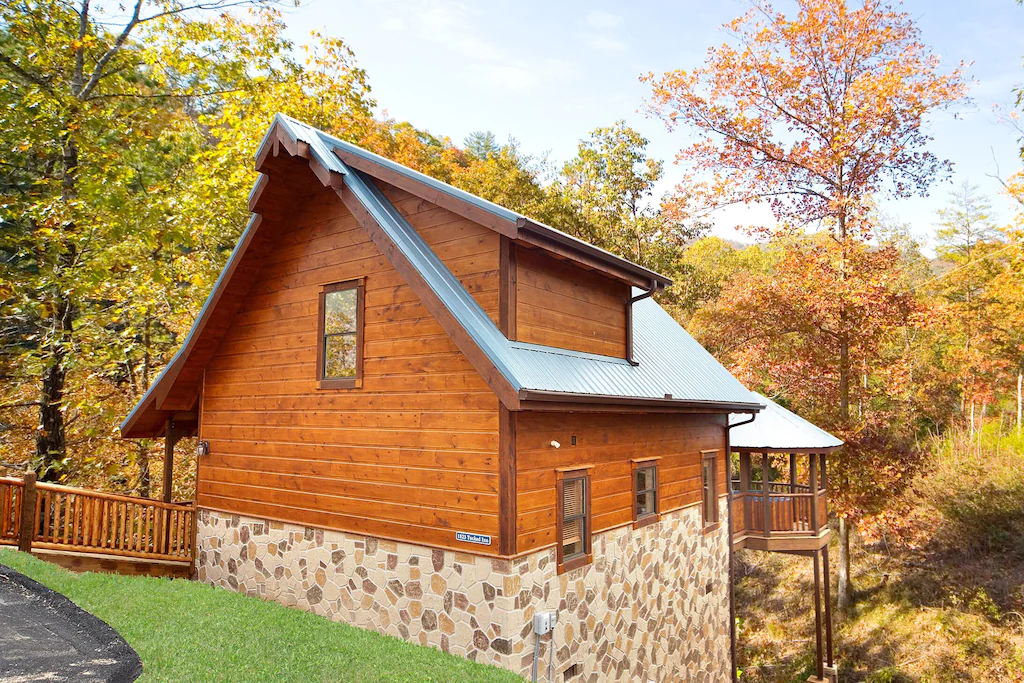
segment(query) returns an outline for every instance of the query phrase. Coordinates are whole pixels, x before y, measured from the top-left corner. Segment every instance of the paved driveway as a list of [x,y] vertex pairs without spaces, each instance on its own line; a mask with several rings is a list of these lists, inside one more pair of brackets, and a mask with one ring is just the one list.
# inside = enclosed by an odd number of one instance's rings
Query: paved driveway
[[141,675],[142,665],[137,653],[107,624],[82,610],[69,600],[34,581],[0,564],[0,683],[26,683],[39,681],[105,683],[129,683]]

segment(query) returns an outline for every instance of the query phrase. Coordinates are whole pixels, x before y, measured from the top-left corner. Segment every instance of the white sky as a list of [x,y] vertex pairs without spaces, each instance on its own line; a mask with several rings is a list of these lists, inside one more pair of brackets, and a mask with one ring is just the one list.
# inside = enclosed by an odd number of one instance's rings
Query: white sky
[[[367,70],[374,97],[390,115],[460,143],[473,130],[492,130],[500,140],[515,136],[527,153],[543,155],[560,164],[575,155],[577,143],[593,129],[624,118],[650,140],[649,154],[670,162],[689,139],[684,131],[667,134],[662,123],[639,112],[650,90],[638,75],[700,65],[708,48],[726,40],[719,26],[748,9],[742,0],[689,0],[685,2],[580,2],[421,0],[307,0],[300,8],[286,12],[289,34],[297,44],[306,41],[311,30],[341,37],[352,47],[361,66]],[[1024,81],[1024,9],[1011,0],[907,0],[902,6],[917,19],[925,42],[951,66],[961,60],[971,62],[973,105],[933,117],[928,127],[935,140],[931,151],[954,162],[955,182],[967,179],[992,197],[998,218],[1009,218],[1012,205],[990,174],[1008,175],[1020,166],[1016,133],[997,119],[992,106],[1012,104],[1012,89]],[[909,223],[913,234],[927,246],[934,231],[935,210],[944,204],[950,184],[934,185],[930,197],[883,203],[882,209],[896,220]],[[751,241],[733,226],[771,221],[768,210],[735,208],[718,215],[714,234],[734,240]],[[667,162],[663,192],[674,185],[680,171]],[[792,4],[782,0],[775,7],[786,11]]]

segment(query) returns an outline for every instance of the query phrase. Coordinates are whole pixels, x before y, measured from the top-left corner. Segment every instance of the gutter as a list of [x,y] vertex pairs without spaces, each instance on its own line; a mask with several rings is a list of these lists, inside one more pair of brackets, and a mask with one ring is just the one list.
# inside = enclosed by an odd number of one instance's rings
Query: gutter
[[730,621],[731,679],[733,683],[738,683],[737,666],[737,646],[735,603],[734,591],[735,583],[733,537],[734,530],[733,523],[733,498],[731,464],[731,445],[730,432],[732,428],[748,424],[756,420],[756,412],[747,420],[726,426],[725,434],[726,440],[726,459],[728,512],[727,517],[728,549],[729,605]]

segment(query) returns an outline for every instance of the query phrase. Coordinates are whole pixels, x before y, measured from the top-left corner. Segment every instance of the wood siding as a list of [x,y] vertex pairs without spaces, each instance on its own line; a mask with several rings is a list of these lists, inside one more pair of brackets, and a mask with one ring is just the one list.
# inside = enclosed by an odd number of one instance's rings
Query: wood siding
[[[701,450],[725,449],[725,417],[716,415],[600,414],[522,412],[517,417],[517,554],[552,546],[556,541],[556,468],[591,465],[593,533],[633,522],[632,459],[658,456],[658,510],[662,514],[701,502]],[[720,496],[726,494],[725,455],[718,458],[718,487]],[[562,446],[556,450],[550,444],[553,439]],[[578,443],[572,445],[573,435]]]
[[[206,372],[202,393],[201,436],[210,442],[210,454],[199,462],[198,504],[202,507],[425,544],[498,553],[498,402],[496,397],[331,190],[320,191],[278,229],[275,244]],[[396,188],[381,184],[382,189],[495,321],[498,316],[498,234]],[[317,298],[321,285],[365,277],[364,367],[362,389],[317,389]],[[491,547],[455,542],[456,530],[493,535]]]
[[517,251],[516,303],[516,338],[521,341],[622,358],[626,357],[627,335],[626,331],[627,315],[626,309],[629,290],[627,285],[570,263],[546,255],[534,249],[519,247]]

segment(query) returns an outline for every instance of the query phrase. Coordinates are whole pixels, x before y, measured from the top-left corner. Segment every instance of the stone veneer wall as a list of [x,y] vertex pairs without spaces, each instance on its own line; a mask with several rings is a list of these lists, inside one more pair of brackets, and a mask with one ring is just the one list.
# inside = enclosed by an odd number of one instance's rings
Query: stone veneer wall
[[[559,609],[559,622],[555,630],[555,681],[563,680],[561,672],[576,663],[581,673],[573,681],[689,681],[713,683],[730,679],[727,526],[706,534],[702,532],[699,505],[664,515],[661,521],[635,531],[629,526],[597,534],[593,540],[594,563],[558,576],[554,548],[510,561],[202,510],[198,526],[198,580],[278,602],[479,661],[511,669],[529,678],[533,659],[532,617],[536,610]],[[547,681],[548,636],[542,638],[540,680]]]

